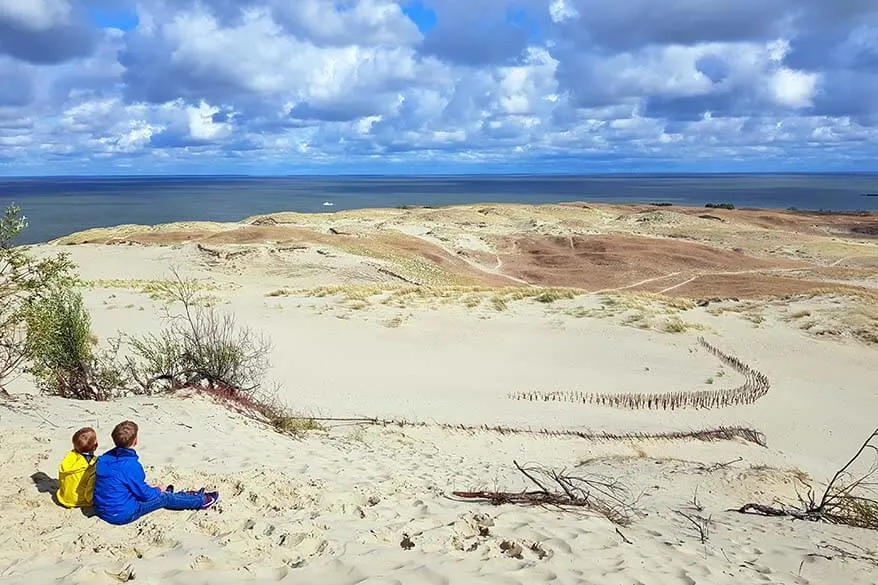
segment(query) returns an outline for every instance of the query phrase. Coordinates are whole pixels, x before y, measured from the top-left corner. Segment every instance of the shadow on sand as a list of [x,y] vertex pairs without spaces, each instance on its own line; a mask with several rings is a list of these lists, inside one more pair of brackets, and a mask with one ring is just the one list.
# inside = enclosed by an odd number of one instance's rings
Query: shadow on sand
[[[38,471],[30,476],[33,483],[39,493],[44,494],[50,494],[51,499],[55,505],[64,508],[57,499],[57,492],[59,483],[57,479],[48,475],[42,471]],[[96,515],[91,506],[79,508],[83,515],[90,518]]]

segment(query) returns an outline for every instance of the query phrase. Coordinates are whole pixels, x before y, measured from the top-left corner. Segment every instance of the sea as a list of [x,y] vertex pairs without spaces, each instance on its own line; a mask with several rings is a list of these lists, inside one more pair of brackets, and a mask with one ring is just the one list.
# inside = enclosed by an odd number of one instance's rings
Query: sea
[[522,203],[541,204],[578,201],[625,203],[659,203],[699,207],[711,203],[730,203],[739,208],[749,207],[779,209],[854,211],[878,211],[878,198],[865,195],[878,193],[878,173],[825,174],[651,174],[564,176],[530,175],[380,176],[308,176],[282,177],[213,176],[0,178],[0,209],[15,202],[28,218],[29,227],[17,241],[20,245],[41,242],[86,229],[124,224],[153,224],[192,220],[235,221],[254,215],[282,211],[321,213],[350,209],[413,206],[441,206],[471,203]]

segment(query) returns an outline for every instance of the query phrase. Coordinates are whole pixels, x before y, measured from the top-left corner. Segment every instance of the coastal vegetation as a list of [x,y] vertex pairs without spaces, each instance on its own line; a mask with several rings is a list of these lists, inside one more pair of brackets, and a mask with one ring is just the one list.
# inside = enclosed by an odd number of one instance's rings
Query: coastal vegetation
[[15,241],[27,227],[27,220],[19,208],[13,205],[5,209],[0,217],[0,391],[8,379],[16,374],[41,346],[28,340],[28,316],[41,311],[65,294],[73,285],[73,265],[64,253],[38,259],[26,249],[15,246]]
[[68,257],[64,253],[42,259],[13,243],[28,225],[19,208],[7,207],[0,219],[0,324],[0,391],[6,379],[20,372],[32,375],[40,392],[65,398],[104,401],[128,394],[147,394],[191,388],[212,396],[264,420],[282,432],[296,432],[317,427],[311,420],[291,415],[277,396],[277,389],[266,385],[271,343],[267,337],[239,324],[233,314],[223,314],[204,299],[203,291],[217,288],[180,277],[175,271],[171,280],[147,282],[100,281],[96,286],[132,286],[164,304],[165,327],[158,333],[139,336],[121,333],[101,346],[91,328],[91,319]]

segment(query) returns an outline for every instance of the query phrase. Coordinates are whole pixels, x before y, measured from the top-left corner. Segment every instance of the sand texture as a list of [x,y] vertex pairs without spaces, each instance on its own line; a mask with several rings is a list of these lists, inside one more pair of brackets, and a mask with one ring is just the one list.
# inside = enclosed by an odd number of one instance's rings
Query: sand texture
[[[173,271],[197,280],[206,301],[273,340],[271,375],[290,409],[312,417],[368,417],[397,422],[376,425],[335,421],[297,436],[285,435],[194,390],[97,403],[40,396],[25,375],[6,386],[12,397],[0,400],[0,583],[307,583],[691,585],[752,583],[865,585],[878,583],[878,532],[841,526],[743,515],[728,510],[749,502],[794,504],[810,483],[819,489],[878,424],[878,240],[871,234],[877,217],[596,205],[496,206],[372,211],[316,215],[279,213],[232,224],[198,223],[94,230],[34,248],[35,254],[69,253],[77,265],[98,340],[159,330],[166,301],[159,286]],[[150,479],[182,488],[204,486],[221,490],[223,501],[205,512],[158,512],[122,528],[53,504],[51,494],[58,465],[76,428],[92,424],[106,449],[113,424],[130,417],[142,427],[140,453]],[[619,527],[591,513],[460,500],[453,491],[532,489],[513,462],[533,464],[624,484],[636,504],[630,524]],[[721,428],[744,428],[754,433],[711,437],[689,432]],[[710,519],[706,541],[683,513]]]

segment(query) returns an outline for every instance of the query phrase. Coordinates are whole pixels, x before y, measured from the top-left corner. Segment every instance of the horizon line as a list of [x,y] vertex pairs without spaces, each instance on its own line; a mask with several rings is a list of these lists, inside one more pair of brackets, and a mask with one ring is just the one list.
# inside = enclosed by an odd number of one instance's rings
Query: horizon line
[[829,170],[825,171],[701,171],[597,172],[581,173],[577,172],[527,173],[493,172],[469,173],[390,173],[278,174],[261,174],[227,173],[215,174],[206,173],[162,174],[108,174],[28,175],[0,175],[0,182],[8,180],[52,180],[75,179],[319,179],[334,178],[338,179],[359,178],[452,178],[463,177],[467,178],[540,177],[550,178],[613,177],[683,177],[712,176],[791,176],[828,175],[878,175],[878,170]]

